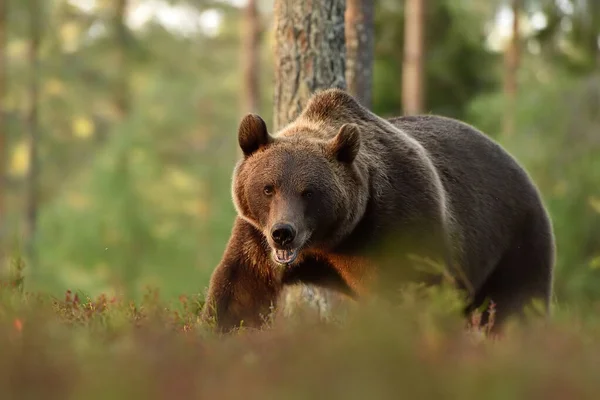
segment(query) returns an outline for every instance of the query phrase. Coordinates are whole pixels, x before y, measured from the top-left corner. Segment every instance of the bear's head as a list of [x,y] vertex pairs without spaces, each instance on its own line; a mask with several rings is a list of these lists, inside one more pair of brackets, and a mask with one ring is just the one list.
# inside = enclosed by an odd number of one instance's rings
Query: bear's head
[[238,138],[243,157],[235,168],[233,179],[233,198],[238,214],[262,233],[271,250],[272,259],[278,264],[289,265],[311,250],[325,251],[333,247],[352,231],[364,213],[368,198],[367,179],[357,157],[361,146],[360,129],[356,124],[346,123],[335,129],[329,139],[320,139],[318,132],[302,132],[311,128],[295,127],[296,131],[293,135],[282,135],[275,137],[269,134],[265,123],[258,115],[250,114],[243,119],[239,127]]

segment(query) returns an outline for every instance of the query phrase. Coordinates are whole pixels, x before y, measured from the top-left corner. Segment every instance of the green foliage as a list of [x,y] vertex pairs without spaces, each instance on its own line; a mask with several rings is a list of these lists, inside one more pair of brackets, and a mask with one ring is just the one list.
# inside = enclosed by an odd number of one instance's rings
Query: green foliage
[[[489,13],[489,8],[466,1],[437,1],[427,5],[427,27],[435,27],[426,31],[426,45],[425,70],[427,112],[463,119],[469,101],[478,94],[494,89],[497,85],[497,78],[498,57],[485,47],[485,25],[481,23]],[[376,9],[376,58],[374,72],[374,111],[382,115],[394,116],[401,114],[401,92],[404,33],[404,11],[403,2],[381,1]]]
[[543,11],[547,19],[547,25],[533,37],[540,45],[543,55],[547,60],[560,66],[572,73],[582,75],[596,71],[600,65],[599,47],[600,27],[600,3],[593,0],[584,0],[576,2],[562,3],[558,1],[551,1],[531,2],[535,9]]
[[[550,71],[551,80],[534,71],[524,71],[518,104],[517,121],[517,134],[513,137],[498,137],[500,141],[527,169],[540,189],[551,214],[557,243],[557,264],[555,282],[556,293],[559,301],[587,302],[598,298],[600,281],[596,265],[600,252],[600,193],[598,183],[600,179],[600,144],[598,133],[600,129],[600,76],[591,76],[587,78],[575,78],[558,71]],[[501,95],[485,96],[472,103],[472,120],[477,121],[482,128],[492,133],[501,124],[503,105]]]
[[[46,18],[48,26],[43,41],[40,101],[42,132],[40,142],[42,171],[39,179],[42,197],[39,229],[36,240],[39,263],[32,268],[30,285],[55,292],[67,286],[76,286],[91,293],[123,291],[139,299],[143,285],[152,283],[174,296],[181,291],[199,292],[205,286],[211,270],[218,261],[228,235],[234,213],[230,198],[229,180],[236,155],[236,126],[239,115],[231,105],[238,101],[239,76],[231,62],[238,54],[237,30],[225,29],[216,38],[199,33],[191,37],[174,34],[156,23],[150,23],[141,30],[126,32],[127,94],[131,105],[125,118],[121,118],[115,102],[122,71],[110,67],[117,57],[117,46],[111,26],[114,12],[110,3],[103,3],[90,13],[62,0],[56,3]],[[24,137],[14,134],[11,139],[13,151],[9,163],[9,182],[13,191],[9,232],[18,232],[19,220],[14,218],[20,210],[21,184],[28,167]],[[212,4],[222,14],[224,27],[237,26],[240,15],[237,10],[225,4]],[[9,92],[17,104],[27,96],[27,77],[23,75]],[[16,30],[18,35],[9,45],[26,52],[27,32]],[[27,65],[24,52],[21,58],[11,59],[11,66]],[[193,3],[199,12],[205,10],[209,2]],[[10,127],[13,132],[23,131],[27,127],[19,123]],[[207,62],[206,56],[216,50],[220,54]]]

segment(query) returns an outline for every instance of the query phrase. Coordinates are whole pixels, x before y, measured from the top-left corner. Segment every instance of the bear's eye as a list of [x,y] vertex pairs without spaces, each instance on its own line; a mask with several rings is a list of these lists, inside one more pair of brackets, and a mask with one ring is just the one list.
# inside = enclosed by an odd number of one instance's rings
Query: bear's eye
[[313,197],[314,193],[312,190],[306,190],[302,192],[302,197],[309,199]]
[[266,196],[270,196],[274,194],[274,187],[271,185],[266,185],[263,190],[263,191]]

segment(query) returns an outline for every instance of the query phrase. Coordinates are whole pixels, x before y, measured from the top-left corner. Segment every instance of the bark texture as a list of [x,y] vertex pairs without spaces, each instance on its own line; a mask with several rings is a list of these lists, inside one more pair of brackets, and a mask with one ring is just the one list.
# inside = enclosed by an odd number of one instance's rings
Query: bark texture
[[243,96],[242,113],[258,113],[260,101],[260,82],[259,78],[260,58],[260,38],[261,32],[259,15],[256,0],[248,0],[245,10],[244,17],[244,25],[242,34],[243,52],[242,56],[243,60],[244,92]]
[[515,116],[518,86],[517,78],[520,61],[520,24],[519,17],[522,5],[522,0],[512,0],[511,6],[513,15],[512,32],[511,39],[505,51],[504,93],[506,103],[503,132],[505,135],[509,136],[513,134],[515,129]]
[[123,119],[127,116],[130,110],[129,81],[129,68],[127,56],[128,44],[128,34],[125,21],[128,4],[128,0],[115,0],[114,28],[114,32],[117,51],[117,76],[115,92],[115,105],[120,118]]
[[370,108],[372,104],[372,89],[375,35],[374,17],[375,11],[375,4],[373,0],[347,0],[345,19],[346,55],[347,55],[346,76],[347,85],[349,93],[359,100],[365,107]]
[[402,95],[403,113],[406,115],[413,115],[423,113],[425,99],[424,90],[424,59],[425,47],[424,32],[426,0],[405,0],[405,34],[402,88]]
[[39,50],[41,39],[41,35],[40,0],[29,0],[29,62],[30,70],[29,93],[29,107],[26,118],[29,159],[29,167],[26,182],[26,204],[25,227],[26,251],[32,262],[35,256],[33,243],[37,225],[38,203],[39,199],[38,192],[38,179],[39,171],[38,148],[38,136],[39,132],[38,119],[39,87]]
[[[273,130],[277,131],[295,119],[300,113],[310,97],[315,91],[334,87],[346,90],[346,78],[345,14],[346,0],[310,0],[306,1],[290,0],[276,0],[274,13],[275,21],[275,73]],[[328,318],[335,304],[341,303],[341,297],[331,291],[311,286],[300,285],[288,289],[282,294],[280,310],[285,315],[314,315],[313,311],[318,318]]]
[[274,103],[274,130],[280,129],[298,116],[309,97],[317,90],[335,87],[346,90],[345,72],[346,66],[345,34],[344,19],[346,0],[310,0],[306,1],[290,0],[275,0],[275,80]]
[[0,0],[0,269],[2,266],[2,251],[4,227],[6,211],[5,207],[6,187],[6,160],[8,155],[7,150],[7,135],[5,119],[5,112],[4,103],[6,87],[6,60],[5,56],[6,52],[6,30],[7,0]]

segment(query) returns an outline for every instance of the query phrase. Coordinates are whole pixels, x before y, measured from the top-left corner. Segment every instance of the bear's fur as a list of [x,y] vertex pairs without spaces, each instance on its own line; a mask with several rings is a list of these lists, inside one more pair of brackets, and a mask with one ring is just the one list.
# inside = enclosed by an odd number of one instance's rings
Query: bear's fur
[[439,116],[400,117],[387,120],[375,115],[342,90],[331,89],[315,94],[299,117],[275,135],[269,135],[265,122],[257,115],[248,115],[241,122],[238,135],[243,157],[236,166],[233,175],[232,196],[238,214],[222,260],[211,277],[203,319],[216,318],[219,329],[227,331],[239,325],[258,327],[276,302],[283,285],[306,283],[334,289],[356,299],[370,293],[391,294],[403,279],[416,279],[435,284],[437,276],[420,269],[430,261],[442,266],[468,295],[470,311],[489,298],[496,303],[496,323],[500,324],[509,315],[519,313],[531,300],[540,299],[547,311],[551,295],[554,258],[554,239],[549,218],[537,190],[525,171],[496,143],[465,123]]

